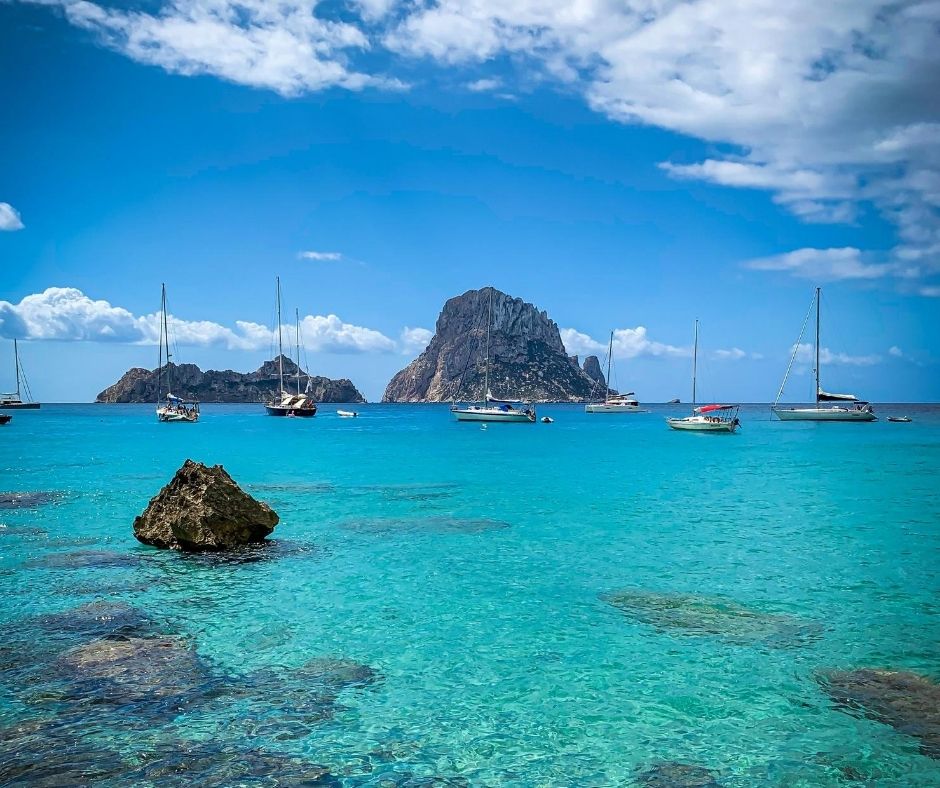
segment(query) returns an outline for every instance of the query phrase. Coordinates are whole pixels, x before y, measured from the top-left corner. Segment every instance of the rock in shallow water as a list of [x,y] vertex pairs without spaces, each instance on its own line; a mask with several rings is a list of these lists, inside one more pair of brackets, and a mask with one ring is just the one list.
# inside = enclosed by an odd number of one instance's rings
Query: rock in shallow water
[[922,754],[940,760],[940,685],[925,677],[911,672],[868,669],[858,669],[847,671],[834,671],[820,675],[819,682],[837,705],[845,709],[857,712],[920,740]]
[[638,774],[636,780],[639,785],[649,788],[718,788],[714,773],[708,769],[698,765],[669,761],[655,764]]
[[411,532],[421,531],[437,533],[472,533],[509,528],[509,523],[484,517],[473,518],[435,516],[431,517],[396,518],[365,518],[345,521],[341,525],[344,529],[356,531],[378,533]]
[[21,509],[29,509],[38,507],[45,504],[51,503],[59,497],[57,493],[45,491],[31,491],[29,492],[0,492],[0,510]]
[[732,641],[759,642],[772,647],[787,647],[803,645],[818,634],[812,624],[784,615],[766,613],[744,607],[730,600],[690,594],[652,592],[639,589],[627,589],[602,595],[602,599],[618,609],[630,618],[662,631],[677,630],[692,636],[719,636]]
[[256,500],[240,489],[221,465],[210,467],[187,459],[171,481],[150,502],[146,509],[134,522],[134,534],[139,541],[155,547],[194,551],[226,550],[264,540],[273,531],[279,520],[278,515],[265,504]]

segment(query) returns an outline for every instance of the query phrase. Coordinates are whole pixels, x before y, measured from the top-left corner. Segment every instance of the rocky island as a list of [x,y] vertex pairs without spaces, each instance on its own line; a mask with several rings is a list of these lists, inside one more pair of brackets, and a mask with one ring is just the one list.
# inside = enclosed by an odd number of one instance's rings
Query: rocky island
[[[194,364],[170,364],[175,395],[204,402],[251,403],[264,401],[278,392],[278,358],[263,363],[255,372],[241,373],[230,370],[209,370],[204,372]],[[119,381],[98,394],[96,403],[134,403],[155,402],[158,397],[159,371],[164,368],[152,370],[133,368],[123,375]],[[309,376],[311,387],[310,395],[316,402],[361,403],[367,401],[349,379],[335,380],[320,376]],[[284,355],[282,359],[285,378],[301,373],[302,389],[306,387],[307,375],[291,360]]]
[[479,400],[482,396],[488,307],[491,291],[493,296],[490,338],[490,389],[494,397],[524,399],[530,401],[584,401],[603,389],[603,375],[596,357],[588,357],[583,368],[579,366],[577,356],[568,356],[558,328],[545,312],[522,300],[490,287],[469,291],[446,302],[437,321],[435,335],[420,356],[393,377],[385,391],[382,402],[438,402],[456,399]]

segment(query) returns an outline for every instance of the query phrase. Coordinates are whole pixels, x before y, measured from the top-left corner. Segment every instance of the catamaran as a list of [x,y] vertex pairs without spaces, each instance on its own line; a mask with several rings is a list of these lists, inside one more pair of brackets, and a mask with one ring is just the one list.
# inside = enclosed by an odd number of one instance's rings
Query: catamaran
[[[176,396],[172,392],[172,375],[173,369],[169,347],[165,284],[162,284],[161,315],[157,373],[158,377],[156,413],[159,422],[172,423],[195,423],[199,417],[199,401],[188,401]],[[164,378],[166,382],[166,395],[163,399]],[[164,352],[166,359],[165,368],[163,362]]]
[[667,418],[667,425],[675,430],[696,431],[714,433],[732,433],[741,425],[737,416],[739,405],[712,404],[696,407],[697,359],[698,333],[698,319],[695,323],[693,358],[692,393],[692,408],[690,416],[679,418]]
[[503,400],[494,398],[489,388],[489,382],[490,360],[489,356],[490,342],[490,331],[492,320],[493,289],[490,288],[487,322],[485,364],[483,392],[483,405],[474,404],[462,406],[455,402],[451,409],[457,421],[525,423],[534,423],[536,419],[535,408],[530,404],[512,400]]
[[281,291],[279,277],[276,277],[276,283],[278,353],[279,390],[277,396],[265,403],[266,412],[271,416],[294,417],[312,417],[316,415],[317,406],[313,399],[307,395],[310,388],[310,380],[308,376],[307,390],[303,395],[300,391],[300,348],[299,311],[295,311],[297,360],[296,381],[296,393],[290,393],[285,389],[284,382],[283,362],[284,358],[281,319]]
[[[14,338],[15,375],[16,383],[16,393],[0,394],[0,409],[40,409],[40,403],[32,400],[31,392],[20,362],[18,352],[18,343]],[[21,392],[26,394],[27,399],[24,401],[21,396]]]
[[803,335],[810,312],[807,312],[799,338],[793,350],[784,378],[772,407],[773,413],[782,421],[828,421],[851,422],[869,422],[878,420],[870,403],[860,400],[853,394],[835,394],[826,392],[821,388],[820,375],[820,314],[821,288],[817,287],[810,308],[811,312],[814,302],[816,309],[816,325],[814,347],[815,407],[783,408],[777,406],[782,396],[797,353],[800,349]]
[[641,412],[633,391],[626,394],[610,394],[610,383],[612,352],[613,331],[611,331],[607,360],[607,374],[605,382],[605,396],[603,402],[592,402],[585,405],[585,413],[620,413]]

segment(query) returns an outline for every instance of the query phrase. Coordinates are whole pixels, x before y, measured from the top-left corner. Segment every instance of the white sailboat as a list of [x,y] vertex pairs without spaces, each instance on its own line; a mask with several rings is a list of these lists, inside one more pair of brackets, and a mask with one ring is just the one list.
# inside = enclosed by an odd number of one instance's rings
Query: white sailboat
[[678,430],[728,434],[732,433],[741,425],[737,416],[739,405],[732,405],[712,404],[696,407],[698,324],[696,319],[695,324],[693,359],[692,394],[692,410],[690,416],[679,418],[667,418],[667,423],[670,428]]
[[585,413],[621,413],[642,412],[633,392],[611,395],[610,390],[610,383],[612,352],[613,331],[611,331],[607,362],[607,374],[605,382],[605,396],[603,402],[585,404]]
[[485,369],[483,392],[483,404],[460,406],[455,402],[451,409],[457,421],[524,423],[534,423],[536,419],[535,408],[529,404],[508,400],[502,400],[494,398],[489,389],[489,367],[490,331],[492,319],[492,311],[493,289],[490,288],[489,304],[487,318]]
[[[15,376],[16,382],[16,393],[0,394],[0,409],[5,409],[9,410],[18,409],[40,409],[40,403],[32,400],[32,396],[19,359],[18,348],[18,342],[14,339]],[[27,399],[24,401],[21,393],[25,393]]]
[[[199,401],[187,401],[177,396],[172,393],[172,367],[169,347],[165,284],[162,284],[161,315],[160,332],[158,358],[158,377],[156,413],[159,422],[170,423],[195,423],[199,417]],[[163,393],[164,389],[163,384],[165,378],[166,384],[166,394],[164,400]],[[166,359],[165,369],[163,364],[164,351]]]
[[772,412],[782,421],[806,421],[869,422],[878,420],[870,403],[860,400],[852,394],[835,394],[826,392],[821,388],[820,377],[820,318],[821,288],[816,287],[814,301],[816,308],[816,326],[814,346],[815,358],[815,407],[782,408],[778,406],[797,353],[800,347],[806,324],[805,319],[803,326],[772,408]]
[[[313,399],[300,391],[300,348],[299,311],[295,310],[296,340],[297,355],[296,392],[292,394],[284,388],[283,360],[283,342],[281,322],[281,293],[279,277],[276,277],[278,349],[279,387],[277,395],[265,404],[267,415],[287,417],[312,417],[316,415],[317,406]],[[308,376],[307,390],[310,390],[310,380]]]

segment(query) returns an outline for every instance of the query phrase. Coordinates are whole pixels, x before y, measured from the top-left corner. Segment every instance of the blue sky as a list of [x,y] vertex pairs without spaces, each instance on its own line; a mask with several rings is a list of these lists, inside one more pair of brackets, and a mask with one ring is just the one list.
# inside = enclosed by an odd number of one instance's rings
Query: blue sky
[[[489,283],[540,306],[560,325],[570,353],[592,352],[615,327],[617,382],[651,401],[687,395],[692,319],[702,320],[705,396],[746,401],[773,399],[816,283],[824,287],[825,384],[882,401],[940,399],[940,107],[935,88],[940,72],[936,5],[859,2],[832,10],[758,2],[736,12],[729,0],[667,3],[553,3],[288,2],[276,6],[255,0],[152,0],[137,5],[64,1],[0,2],[0,74],[4,99],[0,146],[0,389],[12,385],[12,336],[19,336],[33,391],[44,401],[89,400],[130,366],[156,366],[153,328],[161,281],[167,281],[180,359],[207,367],[252,370],[269,356],[275,273],[282,277],[287,310],[300,309],[312,372],[351,378],[370,399],[378,399],[388,379],[419,352],[446,298]],[[811,392],[804,364],[789,390],[796,399]]]

